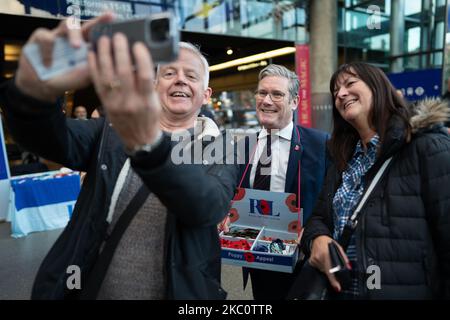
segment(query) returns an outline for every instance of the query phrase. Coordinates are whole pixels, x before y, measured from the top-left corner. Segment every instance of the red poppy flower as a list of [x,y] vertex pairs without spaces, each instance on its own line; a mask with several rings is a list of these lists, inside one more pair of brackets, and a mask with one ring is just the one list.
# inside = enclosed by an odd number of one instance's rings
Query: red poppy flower
[[229,211],[229,218],[231,223],[232,223],[236,222],[239,218],[239,216],[238,212],[235,208],[231,208]]
[[249,250],[251,246],[250,245],[246,240],[241,240],[241,246],[243,250]]
[[299,227],[298,222],[299,221],[295,220],[291,222],[290,222],[288,226],[288,232],[295,233],[293,232],[297,232]]
[[245,189],[243,188],[237,188],[235,195],[233,199],[235,201],[242,200],[244,198],[245,194]]
[[233,242],[231,245],[232,248],[237,249],[242,249],[242,244],[239,242]]
[[298,213],[298,207],[296,205],[296,196],[295,194],[291,194],[286,198],[285,203],[290,211],[294,213]]
[[255,261],[255,257],[252,253],[248,252],[246,252],[245,254],[244,252],[244,257],[247,262],[251,263]]
[[223,247],[228,247],[229,243],[229,240],[224,239],[220,239],[221,245]]
[[264,215],[269,215],[270,211],[270,207],[267,201],[262,199],[260,202],[260,204],[261,210]]

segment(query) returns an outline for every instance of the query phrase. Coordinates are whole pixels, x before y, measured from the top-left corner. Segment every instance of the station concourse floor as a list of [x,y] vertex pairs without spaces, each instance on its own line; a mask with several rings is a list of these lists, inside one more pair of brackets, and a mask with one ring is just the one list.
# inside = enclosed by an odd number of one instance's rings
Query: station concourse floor
[[[31,290],[35,275],[45,255],[61,233],[62,229],[49,231],[32,233],[25,237],[17,239],[10,236],[11,225],[6,222],[0,222],[0,300],[28,300],[30,297]],[[222,286],[228,293],[227,299],[232,300],[251,300],[252,298],[250,279],[245,291],[242,287],[242,275],[241,268],[227,265],[222,265]]]

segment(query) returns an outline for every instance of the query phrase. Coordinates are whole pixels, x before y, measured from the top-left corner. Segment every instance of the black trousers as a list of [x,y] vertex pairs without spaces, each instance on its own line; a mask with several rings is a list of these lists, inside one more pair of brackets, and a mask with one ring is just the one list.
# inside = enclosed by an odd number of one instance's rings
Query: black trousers
[[253,296],[255,300],[284,300],[290,288],[294,279],[293,275],[289,273],[270,271],[255,269],[250,269],[249,273],[251,278]]

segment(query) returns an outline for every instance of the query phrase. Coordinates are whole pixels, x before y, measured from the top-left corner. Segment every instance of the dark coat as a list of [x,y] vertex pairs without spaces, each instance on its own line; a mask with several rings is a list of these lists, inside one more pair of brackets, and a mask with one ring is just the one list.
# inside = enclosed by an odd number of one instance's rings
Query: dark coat
[[[393,160],[385,175],[376,186],[361,211],[361,216],[355,234],[358,264],[361,268],[359,273],[360,295],[366,299],[413,299],[450,298],[450,187],[450,137],[438,122],[444,120],[442,105],[434,103],[427,103],[419,107],[419,113],[410,120],[415,132],[409,144],[405,139],[404,128],[395,118],[391,119],[390,127],[378,158],[364,179],[366,188],[386,158],[394,156]],[[305,227],[302,241],[304,251],[308,256],[312,239],[320,235],[332,236],[334,227],[332,203],[334,195],[341,182],[341,177],[333,164],[328,171],[325,183],[312,217]],[[369,275],[365,272],[370,265],[379,266],[381,273],[381,289],[368,290],[366,283]]]
[[[72,218],[44,260],[37,274],[31,298],[40,299],[58,299],[70,297],[78,292],[66,290],[67,266],[78,265],[81,269],[83,288],[83,274],[88,274],[99,252],[99,247],[106,235],[106,219],[114,187],[120,171],[127,157],[120,139],[105,118],[81,121],[66,118],[59,107],[39,102],[20,93],[11,81],[0,86],[0,102],[3,107],[8,126],[16,141],[25,148],[72,169],[87,172]],[[167,296],[171,299],[222,299],[227,296],[220,286],[220,248],[216,226],[226,214],[237,183],[238,167],[231,165],[175,165],[170,158],[171,144],[170,138],[165,136],[164,140],[154,151],[145,156],[131,159],[131,165],[148,187],[168,209],[166,228],[166,247]]]

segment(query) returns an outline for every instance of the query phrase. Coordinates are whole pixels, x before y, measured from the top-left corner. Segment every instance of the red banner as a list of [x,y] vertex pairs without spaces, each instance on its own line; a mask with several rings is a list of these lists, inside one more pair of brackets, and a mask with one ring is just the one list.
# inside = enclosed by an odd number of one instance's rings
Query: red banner
[[298,123],[303,126],[308,127],[312,127],[311,112],[311,92],[310,69],[310,60],[309,45],[296,45],[296,72],[300,81],[299,96],[299,102],[297,110],[298,119]]

